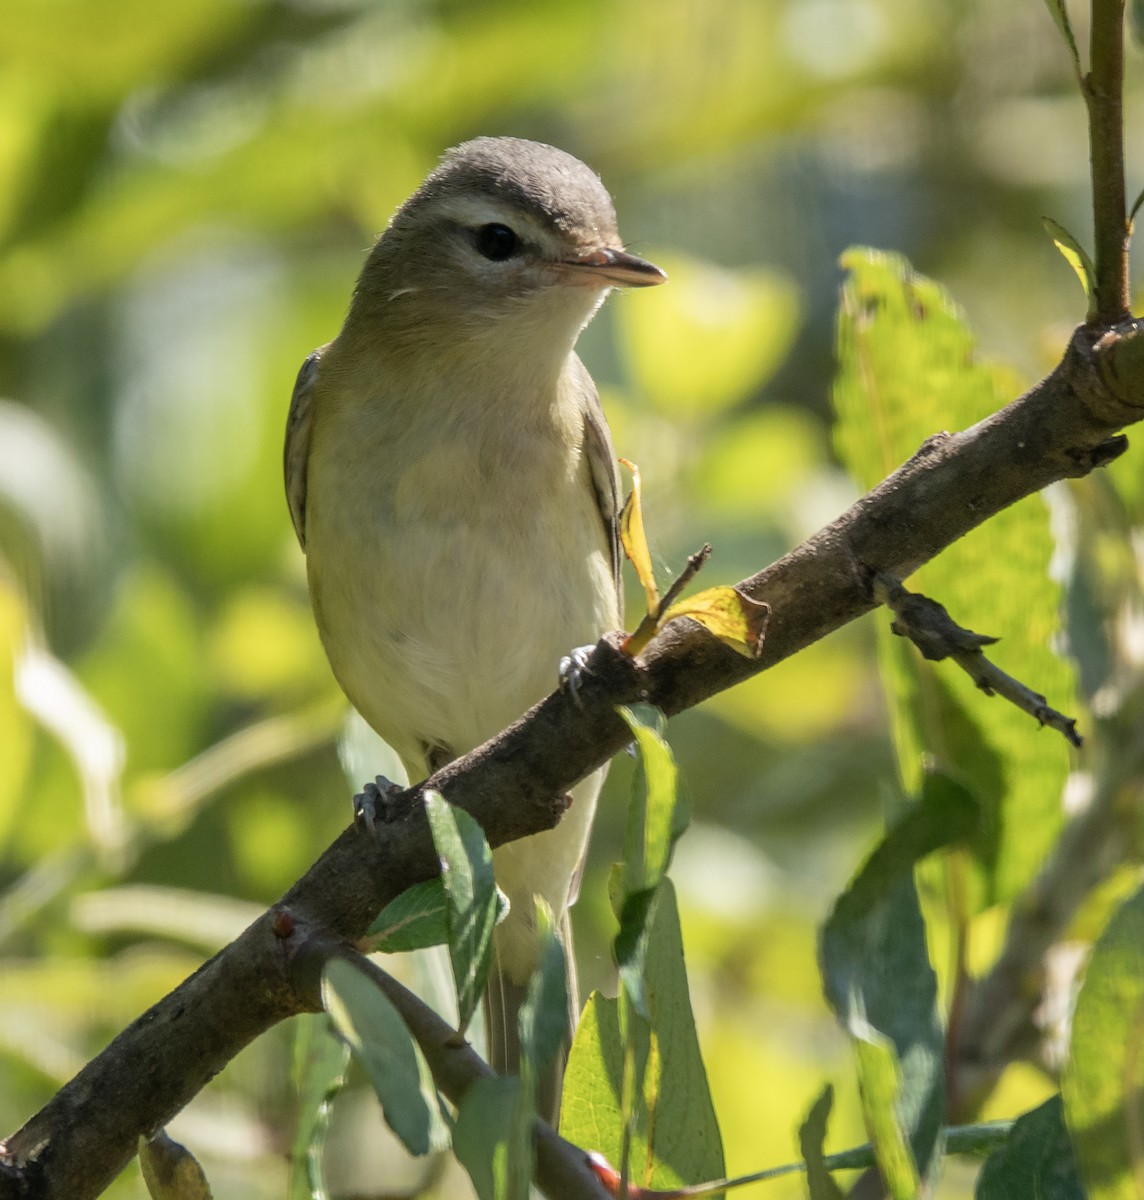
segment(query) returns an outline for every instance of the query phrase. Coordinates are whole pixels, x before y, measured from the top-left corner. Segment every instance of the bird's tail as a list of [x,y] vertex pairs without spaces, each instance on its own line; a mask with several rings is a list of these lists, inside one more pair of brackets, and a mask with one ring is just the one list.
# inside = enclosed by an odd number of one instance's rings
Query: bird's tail
[[[518,983],[504,972],[495,956],[484,998],[484,1008],[488,1061],[497,1074],[519,1074],[521,1051],[519,1032],[519,1013],[527,994],[528,982]],[[545,1071],[537,1083],[537,1111],[555,1127],[558,1121],[565,1063],[569,1052],[579,1012],[578,989],[569,912],[565,910],[559,922],[558,933],[564,952],[567,985],[568,1019],[564,1042],[554,1061]]]

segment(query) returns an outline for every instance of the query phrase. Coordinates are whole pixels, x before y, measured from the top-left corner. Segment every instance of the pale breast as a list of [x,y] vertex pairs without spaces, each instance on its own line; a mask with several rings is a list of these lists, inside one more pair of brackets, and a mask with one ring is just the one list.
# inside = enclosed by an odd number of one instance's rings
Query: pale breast
[[619,622],[605,533],[581,449],[550,430],[506,430],[481,438],[461,428],[422,438],[408,428],[377,438],[376,421],[362,422],[344,414],[316,430],[310,464],[307,547],[311,591],[321,636],[338,680],[358,710],[416,771],[423,745],[439,745],[459,754],[481,743],[554,688],[558,659],[575,645],[590,643]]

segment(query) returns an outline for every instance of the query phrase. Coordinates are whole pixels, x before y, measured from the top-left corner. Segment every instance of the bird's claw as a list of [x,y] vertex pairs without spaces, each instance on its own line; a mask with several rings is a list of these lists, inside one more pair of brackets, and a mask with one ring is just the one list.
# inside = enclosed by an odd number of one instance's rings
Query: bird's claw
[[595,647],[591,645],[587,645],[574,648],[560,660],[558,671],[561,691],[567,692],[578,706],[581,706],[580,691],[585,677],[590,670],[589,662]]
[[364,785],[362,791],[353,797],[354,823],[363,827],[372,835],[378,822],[386,823],[391,817],[396,798],[404,789],[399,785],[392,782],[382,775],[378,775],[375,780]]

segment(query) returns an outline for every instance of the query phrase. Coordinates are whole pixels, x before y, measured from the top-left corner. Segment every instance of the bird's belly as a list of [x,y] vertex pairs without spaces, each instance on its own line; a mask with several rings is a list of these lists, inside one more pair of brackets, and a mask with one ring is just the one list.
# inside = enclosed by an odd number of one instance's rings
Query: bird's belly
[[469,513],[399,515],[388,504],[344,522],[337,562],[330,561],[320,523],[314,530],[309,552],[311,588],[319,626],[334,672],[354,705],[416,773],[423,765],[424,748],[439,746],[455,755],[471,749],[504,727],[555,686],[558,658],[574,646],[592,642],[619,622],[601,521],[587,488],[571,488],[561,503],[514,508],[490,496],[498,512],[483,511],[480,499],[469,497]]

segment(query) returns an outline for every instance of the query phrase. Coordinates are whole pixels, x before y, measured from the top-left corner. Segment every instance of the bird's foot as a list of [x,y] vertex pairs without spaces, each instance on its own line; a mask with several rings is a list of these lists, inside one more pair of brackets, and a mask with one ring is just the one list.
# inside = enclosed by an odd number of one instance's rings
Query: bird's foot
[[581,706],[580,692],[584,679],[590,670],[590,659],[596,646],[585,645],[573,649],[560,660],[559,667],[560,689],[569,694],[577,705]]
[[382,775],[378,775],[374,781],[366,784],[361,792],[355,795],[353,799],[354,822],[372,835],[378,822],[387,823],[391,818],[397,797],[405,790],[401,786],[392,782]]

